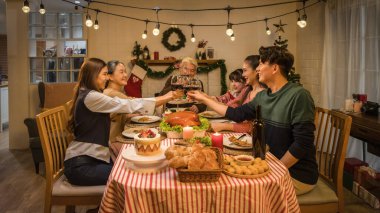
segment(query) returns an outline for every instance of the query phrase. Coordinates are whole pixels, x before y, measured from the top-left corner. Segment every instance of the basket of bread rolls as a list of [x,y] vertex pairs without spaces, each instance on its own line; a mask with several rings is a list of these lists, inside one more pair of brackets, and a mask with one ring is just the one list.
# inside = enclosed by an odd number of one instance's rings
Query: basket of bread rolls
[[223,157],[221,152],[219,148],[211,147],[204,146],[203,144],[195,144],[191,146],[186,146],[174,145],[170,146],[165,152],[165,156],[169,162],[169,167],[175,168],[177,170],[179,179],[182,182],[213,182],[218,181],[223,170]]

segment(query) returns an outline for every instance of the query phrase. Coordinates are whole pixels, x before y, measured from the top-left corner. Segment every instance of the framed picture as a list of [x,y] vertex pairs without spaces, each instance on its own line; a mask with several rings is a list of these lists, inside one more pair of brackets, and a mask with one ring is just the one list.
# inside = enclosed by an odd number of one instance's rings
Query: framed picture
[[214,57],[214,49],[212,47],[208,47],[210,48],[207,48],[207,58],[209,59],[213,59]]

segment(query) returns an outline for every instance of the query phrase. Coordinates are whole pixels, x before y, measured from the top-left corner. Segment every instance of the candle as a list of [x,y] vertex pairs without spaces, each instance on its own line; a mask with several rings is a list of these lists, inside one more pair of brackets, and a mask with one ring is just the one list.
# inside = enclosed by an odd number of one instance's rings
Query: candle
[[187,127],[183,127],[183,139],[188,140],[192,138],[193,136],[194,130],[193,132],[193,127],[185,126]]
[[214,147],[221,148],[219,149],[223,150],[223,135],[217,132],[211,135],[212,146]]

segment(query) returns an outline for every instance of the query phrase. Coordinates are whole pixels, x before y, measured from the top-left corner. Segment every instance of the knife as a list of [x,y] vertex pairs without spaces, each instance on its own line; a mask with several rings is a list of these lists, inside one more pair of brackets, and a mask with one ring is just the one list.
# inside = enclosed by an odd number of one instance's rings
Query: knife
[[246,137],[246,134],[244,134],[237,138],[237,140],[238,140],[242,139],[245,135]]

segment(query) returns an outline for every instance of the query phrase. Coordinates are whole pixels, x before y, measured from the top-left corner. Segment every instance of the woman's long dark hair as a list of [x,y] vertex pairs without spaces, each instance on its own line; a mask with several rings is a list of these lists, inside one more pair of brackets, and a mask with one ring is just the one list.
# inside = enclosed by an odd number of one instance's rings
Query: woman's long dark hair
[[77,99],[79,94],[79,90],[83,88],[97,91],[101,92],[101,89],[97,87],[96,80],[100,72],[106,65],[106,64],[103,60],[96,58],[90,58],[82,64],[81,68],[79,73],[78,82],[74,89],[73,102],[72,109],[71,107],[70,114],[70,119],[68,123],[68,127],[73,133],[74,127],[74,117],[73,115],[76,104]]
[[[260,60],[260,56],[258,55],[250,55],[246,57],[244,61],[245,62],[254,70],[255,70],[257,66],[258,67]],[[241,104],[243,104],[246,99],[247,99],[248,95],[253,89],[251,85],[249,85],[249,87],[245,92],[241,101]],[[258,79],[258,76],[257,77]]]

